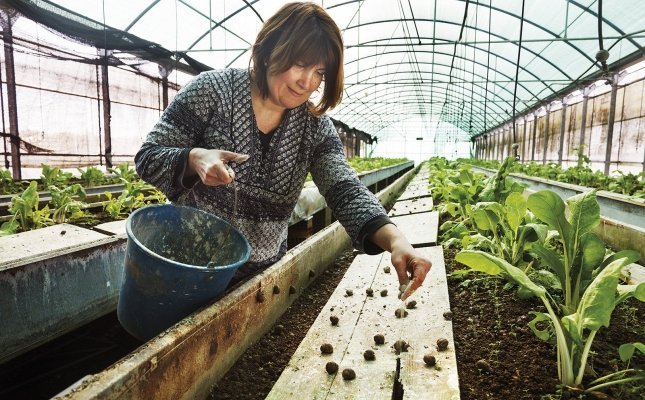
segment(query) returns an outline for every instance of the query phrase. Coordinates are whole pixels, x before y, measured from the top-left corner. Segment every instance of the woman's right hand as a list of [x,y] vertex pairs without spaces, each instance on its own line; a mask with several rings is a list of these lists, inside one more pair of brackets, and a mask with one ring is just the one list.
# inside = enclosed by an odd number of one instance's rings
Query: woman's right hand
[[224,150],[219,150],[199,148],[193,148],[190,152],[188,158],[187,168],[185,172],[186,176],[198,175],[204,185],[215,186],[229,184],[235,179],[235,173],[227,164],[232,161],[239,163],[245,162],[250,156]]

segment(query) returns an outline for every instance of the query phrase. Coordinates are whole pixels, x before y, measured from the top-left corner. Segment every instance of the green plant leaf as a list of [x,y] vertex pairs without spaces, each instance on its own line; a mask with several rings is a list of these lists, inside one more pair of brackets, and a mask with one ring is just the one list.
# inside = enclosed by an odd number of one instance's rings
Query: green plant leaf
[[588,329],[596,331],[603,326],[609,327],[610,318],[615,306],[614,298],[615,298],[622,268],[626,265],[638,259],[635,255],[633,251],[624,251],[616,254],[621,254],[621,256],[604,268],[590,284],[584,293],[578,305],[576,313],[570,317],[576,320],[580,329]]
[[645,344],[638,342],[632,343],[627,343],[620,346],[618,350],[620,358],[623,362],[626,362],[632,358],[635,351],[636,350],[645,355]]
[[540,244],[535,243],[531,248],[531,252],[540,260],[541,264],[549,268],[557,275],[561,285],[564,289],[565,283],[565,273],[564,268],[563,261],[559,254],[555,251],[551,249],[547,248]]
[[568,240],[571,234],[572,228],[565,216],[565,204],[559,196],[553,192],[548,190],[543,190],[530,195],[527,200],[527,208],[538,218],[558,231],[565,241]]
[[577,236],[581,236],[589,231],[599,224],[600,220],[600,208],[596,196],[596,190],[588,191],[571,197],[567,199],[571,215],[569,220],[574,231],[577,232]]
[[471,250],[463,250],[455,256],[455,260],[462,263],[475,270],[487,273],[492,275],[496,275],[503,271],[514,281],[523,287],[531,291],[535,295],[539,297],[545,296],[546,291],[543,287],[532,282],[524,272],[518,268],[510,264],[504,260],[490,254],[481,251]]
[[536,312],[531,311],[530,313],[536,317],[534,319],[528,322],[528,326],[539,339],[546,341],[550,338],[552,334],[548,326],[544,329],[540,329],[536,326],[540,322],[547,321],[551,321],[551,317],[546,313]]
[[527,210],[527,206],[526,201],[522,194],[516,192],[512,192],[507,198],[505,202],[505,207],[506,215],[509,225],[513,231],[517,230],[520,225],[523,221],[526,215]]

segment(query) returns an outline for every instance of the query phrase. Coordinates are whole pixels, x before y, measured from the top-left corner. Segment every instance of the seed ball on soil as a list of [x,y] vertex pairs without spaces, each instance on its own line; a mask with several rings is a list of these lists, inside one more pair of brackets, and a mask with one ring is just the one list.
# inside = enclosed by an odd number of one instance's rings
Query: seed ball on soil
[[369,297],[373,297],[373,289],[371,288],[367,288],[366,291],[367,296]]
[[385,273],[390,273],[390,268],[389,266],[385,266],[383,269]]
[[273,294],[279,294],[280,292],[280,288],[276,285],[274,285],[273,288]]
[[449,321],[453,319],[452,318],[453,315],[451,311],[447,311],[443,313],[443,315],[444,319]]
[[263,303],[265,299],[264,293],[262,291],[258,291],[258,293],[256,295],[256,301],[259,303]]
[[344,380],[352,380],[356,378],[356,374],[354,370],[349,368],[342,370],[342,376]]
[[337,372],[339,368],[338,364],[332,361],[331,361],[326,364],[325,368],[328,374],[332,375],[337,373]]
[[411,301],[406,304],[406,308],[408,309],[412,309],[416,308],[417,302],[414,300]]
[[402,352],[407,352],[407,351],[410,346],[408,343],[403,340],[399,340],[395,342],[393,346],[396,352],[396,354],[400,354]]
[[395,311],[395,316],[398,318],[403,318],[407,317],[408,313],[405,309],[401,308],[400,308],[396,310]]
[[375,344],[379,345],[383,345],[385,342],[385,340],[384,335],[380,334],[378,334],[374,336],[374,338]]
[[436,363],[436,359],[433,355],[427,354],[425,356],[424,354],[423,360],[425,364],[431,367],[435,365]]
[[440,351],[446,350],[448,346],[449,343],[447,339],[443,338],[441,338],[437,340],[437,349]]
[[276,325],[273,330],[273,334],[276,335],[280,335],[284,332],[284,328],[283,325]]
[[294,286],[290,286],[289,289],[289,294],[295,294],[296,292],[296,288]]
[[351,289],[347,289],[346,291],[346,295],[349,296],[353,296],[353,291]]
[[368,350],[365,351],[363,355],[364,355],[364,359],[367,361],[374,361],[375,359],[375,354],[373,350],[368,349]]
[[330,319],[331,323],[333,326],[337,326],[339,321],[339,318],[337,316],[333,315],[329,317],[331,318]]
[[333,347],[332,345],[328,343],[324,343],[324,344],[320,346],[320,350],[322,354],[332,354],[333,352]]
[[488,373],[492,372],[492,369],[490,365],[486,360],[482,359],[481,359],[476,362],[476,367],[480,370]]
[[380,293],[381,297],[386,297],[388,293],[387,289],[384,289],[383,291],[382,289]]

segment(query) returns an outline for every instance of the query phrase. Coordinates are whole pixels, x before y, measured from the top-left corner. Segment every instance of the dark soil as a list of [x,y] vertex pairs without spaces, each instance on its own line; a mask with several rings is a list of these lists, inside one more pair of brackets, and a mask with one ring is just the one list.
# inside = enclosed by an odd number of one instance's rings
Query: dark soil
[[[534,299],[520,300],[512,289],[504,289],[504,282],[490,277],[468,275],[464,277],[449,276],[448,281],[461,396],[461,400],[500,399],[545,399],[576,398],[565,390],[564,395],[558,385],[555,346],[537,338],[526,325],[532,318],[529,311],[542,311],[541,304]],[[212,390],[210,399],[264,399],[276,381],[353,260],[356,252],[346,251],[286,312],[269,333],[263,337],[246,352]],[[626,367],[618,358],[617,347],[623,343],[643,341],[645,329],[642,323],[645,312],[641,302],[631,300],[615,311],[610,329],[601,330],[594,342],[590,373],[600,376]],[[645,399],[645,386],[636,387],[632,386],[605,391],[605,398],[627,400]],[[454,265],[454,251],[444,251],[448,273],[465,267]],[[644,356],[632,360],[632,367],[645,366]],[[588,399],[601,398],[587,395]]]

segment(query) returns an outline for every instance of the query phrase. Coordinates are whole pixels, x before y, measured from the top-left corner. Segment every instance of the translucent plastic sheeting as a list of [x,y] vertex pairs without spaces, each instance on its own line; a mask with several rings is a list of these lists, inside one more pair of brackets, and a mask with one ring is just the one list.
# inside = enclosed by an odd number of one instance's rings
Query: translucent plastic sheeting
[[[588,76],[599,74],[602,66],[596,62],[595,55],[600,48],[597,14],[602,10],[603,47],[610,52],[609,66],[621,60],[626,62],[643,52],[645,10],[640,0],[584,1],[559,0],[527,1],[522,12],[523,0],[460,1],[456,0],[337,0],[321,2],[342,29],[346,46],[346,90],[342,105],[332,112],[333,116],[351,126],[371,134],[380,132],[384,127],[411,117],[419,117],[448,122],[471,136],[476,136],[510,119],[514,106],[518,113],[560,93],[574,83],[583,84]],[[138,2],[110,0],[54,0],[47,2],[60,5],[89,18],[159,44],[168,50],[184,53],[213,68],[249,66],[249,50],[262,23],[285,2],[274,0],[200,0],[151,0]],[[519,66],[517,63],[522,14],[524,19]]]

